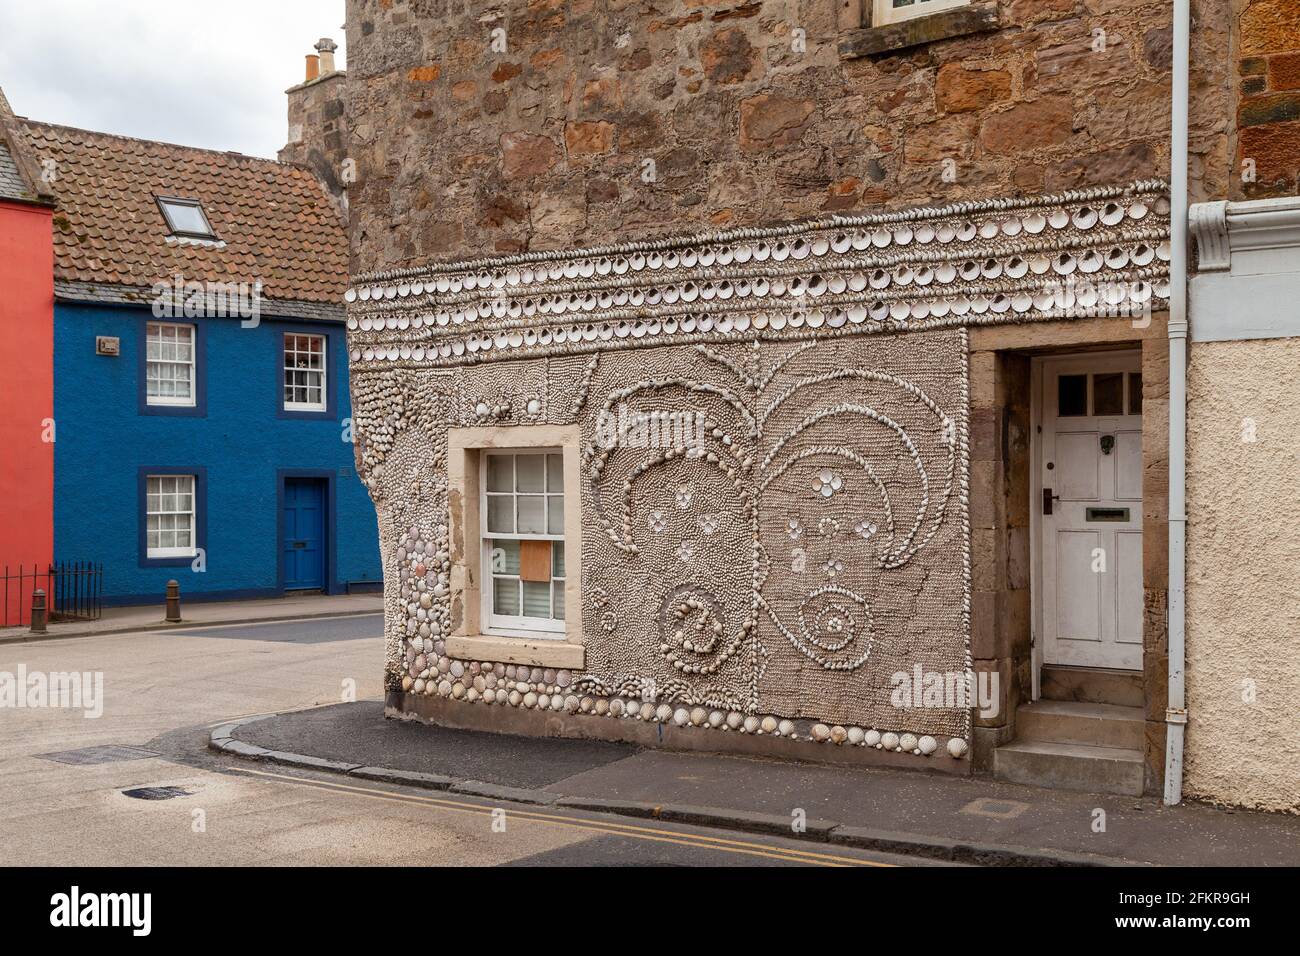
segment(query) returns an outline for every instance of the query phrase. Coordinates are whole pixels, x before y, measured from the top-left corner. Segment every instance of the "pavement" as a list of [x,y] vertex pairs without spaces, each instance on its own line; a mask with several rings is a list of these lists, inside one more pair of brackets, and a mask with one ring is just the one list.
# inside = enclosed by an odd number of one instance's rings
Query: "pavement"
[[149,630],[175,630],[178,626],[191,627],[254,623],[282,620],[306,620],[323,617],[371,614],[383,614],[383,597],[377,593],[333,595],[291,595],[261,600],[204,602],[188,599],[182,593],[182,620],[179,624],[165,621],[165,606],[163,600],[151,605],[104,608],[100,620],[50,623],[46,635],[33,634],[27,627],[0,628],[0,644],[99,635],[132,633]]
[[235,722],[212,730],[213,748],[247,760],[483,798],[765,833],[790,833],[792,819],[806,820],[804,840],[980,864],[1043,865],[1300,866],[1300,818],[1189,803],[1166,808],[1160,800],[1044,789],[919,771],[830,767],[741,757],[664,751],[600,741],[509,736],[386,719],[380,701],[364,701]]
[[[102,676],[102,715],[84,707],[2,707],[0,714],[0,866],[410,866],[655,865],[912,867],[939,863],[863,848],[810,845],[789,835],[750,835],[682,822],[639,820],[600,811],[521,804],[467,793],[436,793],[401,783],[341,777],[317,770],[242,761],[209,750],[211,731],[234,718],[327,707],[353,698],[375,701],[383,694],[384,650],[379,614],[127,632],[106,640],[97,635],[0,645],[0,674],[88,672]],[[595,765],[588,761],[562,764],[570,772]]]

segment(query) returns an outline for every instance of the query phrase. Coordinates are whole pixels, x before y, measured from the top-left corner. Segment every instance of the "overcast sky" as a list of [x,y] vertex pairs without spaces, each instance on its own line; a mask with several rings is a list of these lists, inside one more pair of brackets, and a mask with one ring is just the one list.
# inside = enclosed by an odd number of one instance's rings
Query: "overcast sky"
[[287,138],[286,88],[304,79],[304,59],[319,38],[329,36],[339,43],[338,65],[344,67],[344,0],[0,0],[0,85],[15,112],[36,120],[169,142],[273,158]]

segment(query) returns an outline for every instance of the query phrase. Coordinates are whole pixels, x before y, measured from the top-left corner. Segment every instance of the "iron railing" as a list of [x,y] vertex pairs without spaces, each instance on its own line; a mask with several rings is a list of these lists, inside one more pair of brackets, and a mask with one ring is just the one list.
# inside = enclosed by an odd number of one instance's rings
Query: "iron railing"
[[50,621],[97,620],[102,616],[103,568],[101,563],[87,562],[56,562],[48,564],[19,565],[17,569],[6,565],[0,580],[3,608],[0,618],[0,627],[24,626],[30,622],[32,592],[39,588],[45,591]]

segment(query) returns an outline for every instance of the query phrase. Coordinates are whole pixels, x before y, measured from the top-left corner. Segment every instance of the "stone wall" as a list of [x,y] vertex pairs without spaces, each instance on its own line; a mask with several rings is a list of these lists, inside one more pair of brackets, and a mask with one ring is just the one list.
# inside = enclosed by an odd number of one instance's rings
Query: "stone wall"
[[[870,56],[842,57],[836,0],[516,0],[487,4],[434,0],[348,0],[348,39],[353,158],[357,161],[353,272],[360,273],[447,258],[593,244],[706,228],[762,225],[823,214],[1020,195],[1167,176],[1170,4],[1144,0],[1001,0],[998,29]],[[1229,164],[1221,109],[1194,146],[1209,190],[1222,186]],[[1221,85],[1213,75],[1202,84],[1211,91]]]
[[287,90],[288,106],[289,141],[278,155],[280,161],[303,165],[313,169],[347,212],[347,189],[351,175],[347,164],[349,149],[346,73],[335,71]]
[[1300,191],[1300,12],[1294,0],[1239,0],[1235,51],[1236,85],[1237,166],[1245,175],[1235,177],[1230,198],[1248,199],[1295,195]]

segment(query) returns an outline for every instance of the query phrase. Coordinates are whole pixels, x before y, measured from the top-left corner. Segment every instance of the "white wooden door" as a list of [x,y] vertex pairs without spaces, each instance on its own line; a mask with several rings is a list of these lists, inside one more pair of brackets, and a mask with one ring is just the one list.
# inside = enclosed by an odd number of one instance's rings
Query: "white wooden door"
[[1041,427],[1039,493],[1032,505],[1040,509],[1043,648],[1045,663],[1140,670],[1142,663],[1143,587],[1142,506],[1142,423],[1140,353],[1132,352],[1042,359]]

